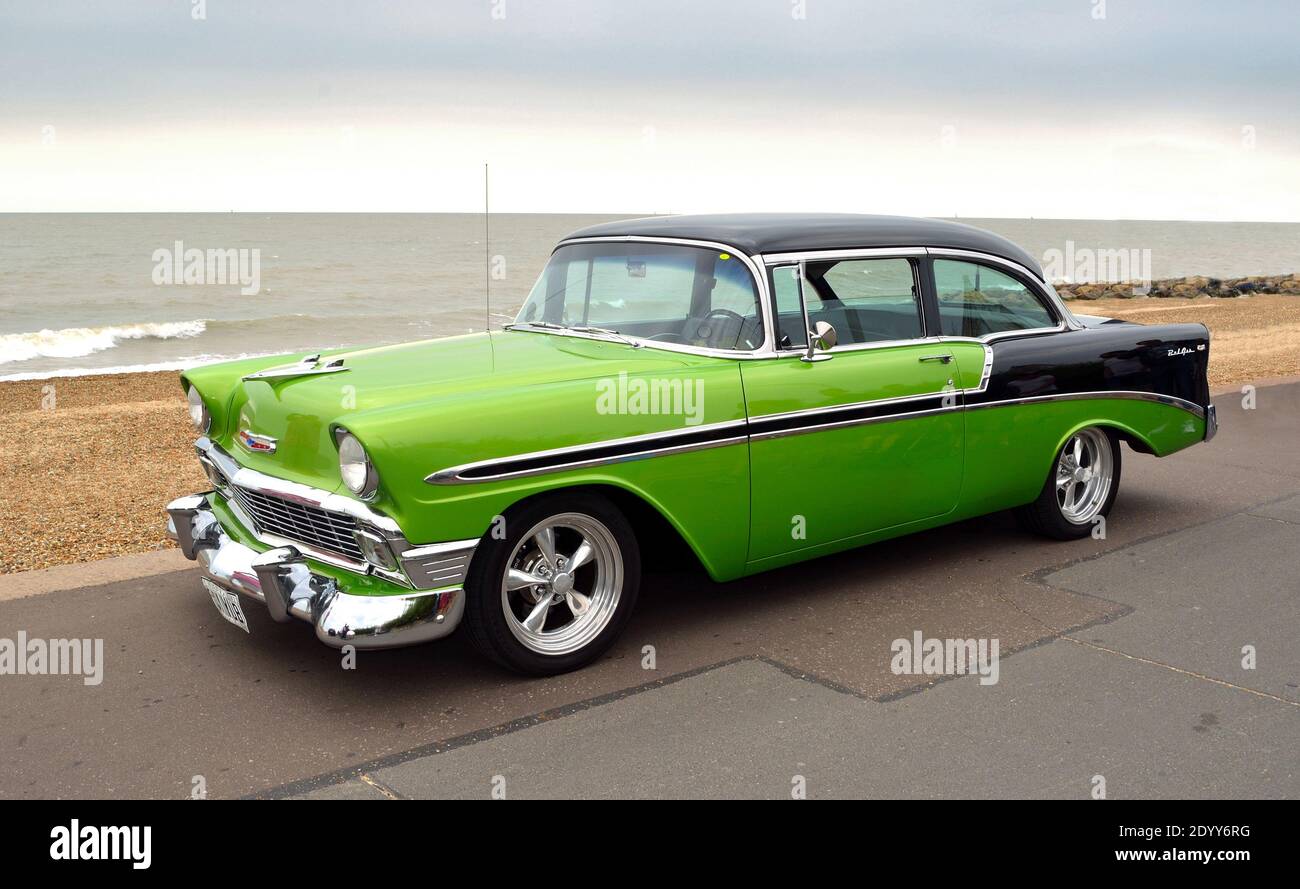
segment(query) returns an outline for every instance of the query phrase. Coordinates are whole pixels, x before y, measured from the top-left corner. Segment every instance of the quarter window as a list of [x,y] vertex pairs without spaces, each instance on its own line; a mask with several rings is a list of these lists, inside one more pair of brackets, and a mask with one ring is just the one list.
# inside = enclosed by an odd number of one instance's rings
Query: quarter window
[[772,269],[772,290],[776,308],[775,317],[778,345],[778,349],[801,349],[806,347],[807,340],[799,297],[799,286],[797,276],[797,266],[783,266]]
[[1013,277],[985,266],[970,262],[936,259],[933,264],[942,331],[945,335],[977,337],[1000,332],[1041,328],[1055,326],[1056,321],[1043,303],[1029,288]]

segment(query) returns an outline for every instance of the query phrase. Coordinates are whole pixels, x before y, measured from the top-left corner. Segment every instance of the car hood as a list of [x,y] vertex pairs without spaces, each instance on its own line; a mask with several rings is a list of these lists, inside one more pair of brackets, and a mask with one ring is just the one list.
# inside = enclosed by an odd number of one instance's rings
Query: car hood
[[[438,402],[506,391],[529,397],[526,391],[550,384],[628,374],[673,372],[719,360],[649,348],[635,348],[626,343],[525,331],[504,331],[329,353],[328,361],[341,360],[345,371],[279,378],[241,379],[234,388],[225,413],[226,423],[216,439],[244,465],[279,477],[334,490],[340,485],[334,438],[335,427],[348,427],[365,416],[421,405],[420,415],[436,425]],[[275,452],[249,450],[240,440],[244,431],[275,439]],[[297,361],[301,356],[294,355],[263,361],[256,368],[239,367],[241,374]]]

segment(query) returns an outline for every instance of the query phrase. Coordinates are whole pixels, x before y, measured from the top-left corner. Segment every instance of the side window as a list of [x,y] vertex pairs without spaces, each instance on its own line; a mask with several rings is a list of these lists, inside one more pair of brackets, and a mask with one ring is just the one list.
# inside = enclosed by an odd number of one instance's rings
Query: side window
[[989,267],[970,262],[936,259],[933,266],[942,330],[944,335],[978,337],[994,333],[1055,326],[1056,322],[1047,308],[1031,290],[1014,278]]
[[810,263],[806,266],[810,285],[821,294],[821,303],[809,305],[809,322],[826,321],[834,326],[840,344],[855,344],[921,338],[924,334],[920,297],[911,261],[903,258],[883,258]]

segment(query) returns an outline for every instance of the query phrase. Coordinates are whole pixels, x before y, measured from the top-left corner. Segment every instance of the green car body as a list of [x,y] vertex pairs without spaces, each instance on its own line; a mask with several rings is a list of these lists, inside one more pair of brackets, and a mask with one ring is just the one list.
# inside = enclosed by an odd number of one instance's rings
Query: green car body
[[[1083,430],[1098,429],[1136,450],[1163,457],[1214,433],[1205,375],[1209,336],[1198,324],[1152,328],[1074,319],[1029,262],[994,242],[986,254],[936,235],[905,246],[878,245],[872,236],[846,234],[801,258],[697,222],[684,233],[650,221],[646,230],[586,233],[565,244],[686,244],[747,265],[759,301],[749,348],[729,354],[712,342],[693,348],[675,326],[665,341],[607,330],[548,327],[536,318],[496,332],[311,356],[274,356],[200,367],[183,373],[183,384],[201,396],[207,427],[199,443],[214,489],[171,506],[172,530],[191,556],[226,539],[272,560],[256,569],[262,590],[207,570],[220,587],[266,602],[275,574],[311,579],[311,589],[284,591],[271,615],[313,620],[323,641],[384,646],[445,636],[461,618],[474,565],[523,505],[594,495],[627,517],[635,534],[670,527],[715,581],[727,581],[789,563],[1036,501],[1067,443]],[[808,281],[836,250],[856,261],[892,256],[912,271],[921,336],[819,348],[777,343],[782,312],[773,295],[781,268]],[[1012,262],[1051,316],[1052,328],[987,336],[946,336],[934,330],[934,256],[944,252],[1006,271]],[[291,504],[297,492],[344,520],[328,529],[371,528],[381,551],[351,560],[293,537],[292,530],[320,517]],[[331,596],[402,600],[397,617],[369,627],[321,625],[320,601]],[[351,491],[341,475],[339,441],[348,433],[363,446],[378,485],[366,498]],[[274,502],[233,496],[230,475],[282,481]],[[445,546],[449,561],[416,578],[404,553],[441,554]],[[648,273],[636,258],[625,260],[633,284]],[[469,595],[496,596],[496,579]],[[709,314],[724,321],[743,314],[719,308]],[[719,324],[706,317],[696,334]]]

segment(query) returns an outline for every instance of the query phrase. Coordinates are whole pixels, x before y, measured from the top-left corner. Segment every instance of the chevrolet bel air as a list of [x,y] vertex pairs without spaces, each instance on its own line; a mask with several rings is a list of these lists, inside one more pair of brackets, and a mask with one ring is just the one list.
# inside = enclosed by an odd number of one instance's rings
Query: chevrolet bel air
[[210,488],[168,505],[169,533],[201,568],[202,582],[222,615],[247,631],[249,600],[279,622],[306,621],[327,645],[384,648],[438,639],[464,624],[477,649],[508,668],[532,675],[570,671],[600,656],[626,627],[637,598],[643,558],[679,550],[719,582],[999,510],[1014,509],[1029,530],[1064,540],[1088,536],[1105,519],[1118,493],[1122,441],[1134,452],[1161,457],[1212,437],[1217,426],[1207,387],[1208,331],[1199,324],[1140,325],[1071,314],[1030,254],[1002,237],[952,222],[859,215],[758,214],[662,217],[614,222],[583,229],[559,243],[514,321],[502,330],[393,346],[244,360],[195,368],[181,375]]

